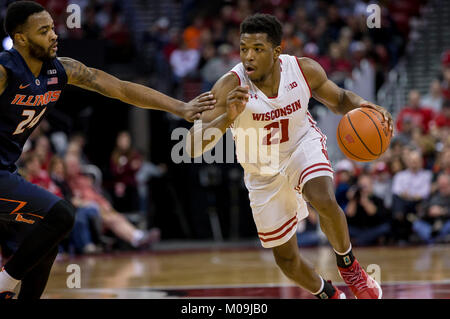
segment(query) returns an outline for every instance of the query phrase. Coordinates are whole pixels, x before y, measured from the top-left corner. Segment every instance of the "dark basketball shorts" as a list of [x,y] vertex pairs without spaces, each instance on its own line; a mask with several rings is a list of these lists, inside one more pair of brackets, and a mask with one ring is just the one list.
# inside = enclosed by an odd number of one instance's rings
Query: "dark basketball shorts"
[[5,244],[13,251],[17,249],[17,245],[23,240],[36,223],[44,219],[49,210],[62,199],[42,188],[27,181],[16,172],[12,172],[5,170],[0,170],[0,245],[6,250]]
[[61,198],[60,198],[44,189],[27,181],[16,172],[12,172],[5,170],[0,170],[0,224],[21,224],[32,225],[43,219],[49,211]]

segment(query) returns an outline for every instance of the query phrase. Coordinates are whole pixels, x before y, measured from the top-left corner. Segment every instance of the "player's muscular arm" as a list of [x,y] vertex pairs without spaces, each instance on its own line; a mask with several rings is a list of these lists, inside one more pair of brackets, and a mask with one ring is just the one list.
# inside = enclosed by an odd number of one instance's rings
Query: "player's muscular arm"
[[219,130],[222,136],[245,107],[245,104],[248,100],[248,88],[240,87],[238,78],[233,73],[227,73],[214,84],[212,92],[217,101],[216,105],[214,110],[206,111],[202,113],[201,120],[196,122],[189,131],[186,148],[188,153],[191,157],[196,157],[210,149],[220,140],[219,134],[214,134],[209,138],[205,138],[205,131],[207,136],[212,130],[208,131],[208,129],[214,129],[215,133]]
[[392,133],[393,125],[392,118],[390,114],[387,110],[364,99],[351,91],[340,88],[333,82],[329,80],[323,68],[314,60],[307,58],[297,58],[311,89],[313,97],[322,103],[335,113],[343,115],[352,110],[363,106],[373,108],[381,112],[386,120],[388,120]]
[[7,85],[7,73],[5,68],[1,65],[0,66],[0,95],[2,94],[5,89]]
[[184,118],[190,122],[200,117],[201,112],[212,109],[214,103],[213,98],[210,92],[206,92],[191,101],[187,103],[174,99],[148,87],[138,84],[121,80],[103,71],[85,66],[84,64],[71,58],[62,57],[58,59],[63,65],[68,77],[68,83],[88,90],[94,91],[103,95],[123,101],[123,102],[143,108],[160,110],[169,112]]

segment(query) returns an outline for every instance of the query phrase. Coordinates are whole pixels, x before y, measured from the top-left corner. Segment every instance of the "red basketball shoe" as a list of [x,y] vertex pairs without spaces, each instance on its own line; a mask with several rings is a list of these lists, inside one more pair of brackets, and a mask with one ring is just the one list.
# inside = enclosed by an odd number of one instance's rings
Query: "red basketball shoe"
[[357,260],[354,260],[353,264],[347,268],[342,268],[338,267],[341,276],[345,282],[349,287],[357,299],[382,299],[382,290],[380,286],[373,278],[369,276],[361,266]]

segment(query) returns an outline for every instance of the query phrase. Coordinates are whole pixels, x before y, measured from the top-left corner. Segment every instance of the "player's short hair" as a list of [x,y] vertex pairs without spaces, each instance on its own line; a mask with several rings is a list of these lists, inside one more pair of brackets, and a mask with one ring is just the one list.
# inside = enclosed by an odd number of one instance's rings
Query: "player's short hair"
[[251,34],[256,33],[266,33],[269,41],[275,46],[281,45],[282,37],[282,26],[279,20],[274,16],[267,14],[262,14],[259,13],[249,16],[241,23],[240,30],[240,34],[247,33]]
[[44,11],[46,11],[44,7],[38,3],[31,1],[20,1],[12,3],[8,6],[4,22],[4,29],[7,34],[13,39],[16,32],[19,27],[26,23],[27,20],[30,15]]

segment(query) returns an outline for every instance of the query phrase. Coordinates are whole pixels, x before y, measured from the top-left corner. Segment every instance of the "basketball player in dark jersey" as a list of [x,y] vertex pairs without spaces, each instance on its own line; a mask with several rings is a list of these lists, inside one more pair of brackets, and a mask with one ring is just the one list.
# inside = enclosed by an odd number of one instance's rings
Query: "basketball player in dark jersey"
[[72,84],[142,108],[162,110],[176,114],[191,122],[199,117],[202,111],[213,108],[215,102],[210,92],[204,93],[187,104],[144,86],[120,80],[102,71],[87,67],[78,61],[68,58],[57,58],[57,36],[54,31],[54,23],[49,13],[39,4],[29,1],[19,1],[11,4],[8,8],[5,19],[5,30],[13,40],[13,49],[0,53],[0,106],[2,110],[0,114],[0,237],[14,240],[18,244],[13,254],[0,272],[0,298],[8,299],[14,297],[14,290],[21,281],[19,299],[35,299],[40,297],[45,288],[53,262],[57,254],[58,244],[71,231],[74,221],[74,208],[67,202],[41,188],[26,181],[18,174],[15,163],[21,155],[23,146],[33,129],[37,127],[44,116],[57,102],[66,84]]

